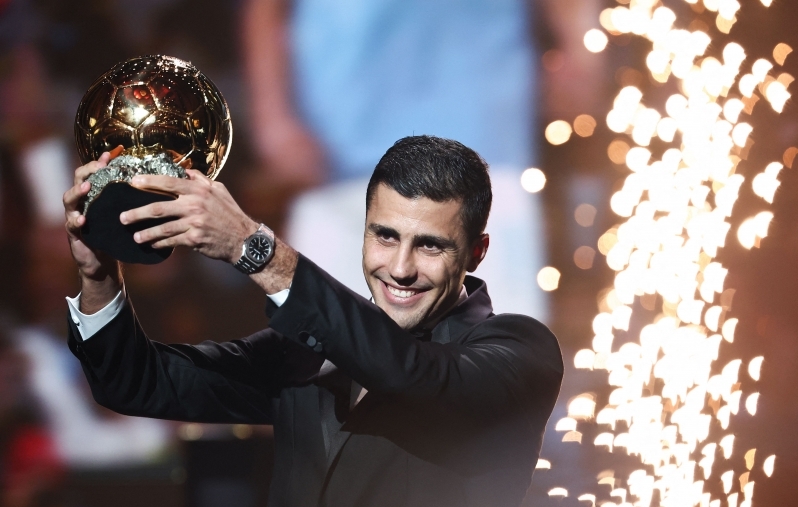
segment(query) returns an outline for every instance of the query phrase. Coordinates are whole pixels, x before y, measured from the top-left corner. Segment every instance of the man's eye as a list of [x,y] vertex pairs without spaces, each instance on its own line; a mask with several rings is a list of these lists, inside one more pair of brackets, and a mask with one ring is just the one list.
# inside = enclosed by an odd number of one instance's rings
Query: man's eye
[[433,243],[425,243],[421,245],[421,249],[428,251],[436,251],[440,250],[439,246]]

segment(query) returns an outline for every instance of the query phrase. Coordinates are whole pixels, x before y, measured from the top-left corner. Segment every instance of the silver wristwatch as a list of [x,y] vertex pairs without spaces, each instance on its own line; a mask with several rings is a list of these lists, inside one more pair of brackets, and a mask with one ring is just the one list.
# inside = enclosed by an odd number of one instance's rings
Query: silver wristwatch
[[274,233],[267,227],[261,223],[258,230],[244,241],[242,248],[242,253],[240,258],[233,266],[244,274],[251,274],[263,268],[273,258],[275,247],[275,240]]

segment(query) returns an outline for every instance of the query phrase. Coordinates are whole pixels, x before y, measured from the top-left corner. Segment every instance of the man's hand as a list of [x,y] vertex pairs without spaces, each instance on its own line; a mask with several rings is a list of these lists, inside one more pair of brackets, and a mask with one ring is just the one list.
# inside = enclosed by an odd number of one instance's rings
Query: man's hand
[[[187,170],[189,180],[165,176],[141,175],[134,177],[131,183],[138,188],[169,193],[179,197],[173,201],[158,202],[122,213],[120,219],[124,225],[146,219],[166,217],[175,217],[173,221],[138,232],[134,236],[134,240],[139,243],[151,242],[154,248],[188,246],[208,257],[234,263],[240,258],[244,240],[258,229],[259,224],[247,216],[233,199],[223,184],[211,180],[197,170]],[[275,255],[265,269],[249,276],[268,294],[273,294],[290,287],[298,257],[297,252],[277,238],[276,242]]]
[[102,253],[93,251],[82,240],[80,230],[87,220],[82,213],[82,204],[91,187],[90,183],[86,181],[89,176],[98,170],[106,166],[114,154],[106,152],[96,161],[91,162],[77,169],[74,176],[74,186],[67,191],[62,198],[65,209],[66,229],[72,255],[78,267],[82,285],[81,298],[81,312],[88,314],[94,313],[102,308],[115,297],[121,288],[122,284],[120,265],[117,261]]
[[188,179],[151,175],[140,175],[133,178],[131,184],[137,188],[177,195],[177,200],[158,202],[122,213],[119,218],[124,225],[151,218],[174,217],[172,221],[135,233],[134,240],[138,243],[150,243],[155,248],[182,246],[190,247],[208,257],[234,263],[238,260],[241,254],[243,241],[257,230],[258,224],[246,215],[234,200],[223,184],[211,180],[198,171],[187,169]]

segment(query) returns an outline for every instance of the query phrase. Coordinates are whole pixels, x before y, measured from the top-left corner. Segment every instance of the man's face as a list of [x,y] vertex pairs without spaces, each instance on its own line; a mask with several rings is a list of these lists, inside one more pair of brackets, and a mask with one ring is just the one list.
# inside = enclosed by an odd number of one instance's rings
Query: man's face
[[363,250],[363,265],[364,273],[375,303],[404,329],[414,329],[435,322],[453,307],[457,302],[467,270],[474,270],[484,254],[481,248],[488,246],[486,237],[477,242],[476,250],[468,242],[460,215],[461,202],[457,201],[435,202],[427,198],[407,199],[386,185],[380,184],[375,191],[367,213]]

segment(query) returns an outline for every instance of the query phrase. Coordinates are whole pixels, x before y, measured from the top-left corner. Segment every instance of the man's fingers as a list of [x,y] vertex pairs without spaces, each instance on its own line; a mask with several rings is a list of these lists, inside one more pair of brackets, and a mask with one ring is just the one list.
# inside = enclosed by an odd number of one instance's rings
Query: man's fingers
[[205,184],[208,186],[212,185],[213,181],[200,171],[193,169],[187,169],[186,172],[190,180],[200,182]]
[[[163,246],[158,246],[153,242],[163,243],[164,240],[170,240],[179,235],[182,235],[190,229],[189,225],[184,220],[174,220],[157,226],[134,233],[134,240],[138,243],[153,243],[153,247],[160,248]],[[166,242],[174,246],[179,243],[172,244],[171,240]]]
[[195,181],[170,176],[156,175],[138,175],[131,179],[131,185],[137,188],[148,190],[153,190],[176,195],[183,195],[191,193],[195,190],[197,185]]
[[197,247],[191,239],[190,233],[183,233],[175,236],[166,238],[154,242],[150,245],[154,248],[173,248],[179,246],[189,246],[193,248]]
[[81,201],[88,193],[91,187],[90,183],[86,182],[82,182],[70,188],[63,196],[63,203],[67,213],[77,210],[78,206]]
[[121,223],[126,225],[132,223],[147,219],[169,217],[180,217],[183,213],[183,208],[175,199],[168,201],[162,201],[153,203],[137,208],[132,209],[121,213],[119,218]]
[[74,185],[78,185],[87,179],[92,174],[98,170],[106,166],[112,157],[110,153],[104,152],[97,161],[93,161],[80,167],[75,171],[74,180]]
[[84,215],[80,214],[72,214],[71,216],[67,215],[66,226],[67,232],[75,236],[80,236],[80,230],[85,223],[86,220]]

